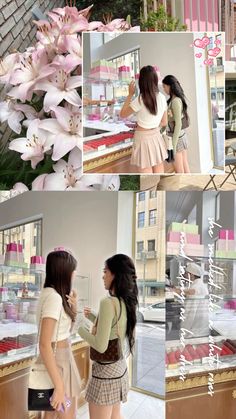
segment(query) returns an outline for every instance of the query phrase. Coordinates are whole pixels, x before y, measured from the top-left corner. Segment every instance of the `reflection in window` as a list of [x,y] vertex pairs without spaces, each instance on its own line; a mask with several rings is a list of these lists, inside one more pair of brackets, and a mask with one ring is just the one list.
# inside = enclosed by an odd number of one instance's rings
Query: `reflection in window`
[[21,225],[0,231],[0,254],[3,256],[6,250],[6,245],[10,243],[15,243],[22,244],[24,253],[24,259],[26,263],[30,264],[30,260],[31,256],[40,255],[42,254],[41,239],[42,224],[42,220],[38,220],[33,223],[29,223]]
[[225,111],[226,119],[225,123],[226,133],[226,139],[235,138],[236,130],[236,80],[226,80],[226,107]]
[[210,43],[207,50],[214,48],[219,45],[221,51],[216,60],[214,60],[214,65],[208,67],[209,75],[210,86],[211,96],[211,104],[212,126],[213,145],[213,149],[214,167],[223,168],[224,166],[224,147],[225,129],[224,125],[225,113],[225,106],[224,101],[225,97],[224,93],[225,87],[225,81],[223,61],[223,45],[221,44],[222,40],[222,34],[214,34],[214,36],[210,37]]

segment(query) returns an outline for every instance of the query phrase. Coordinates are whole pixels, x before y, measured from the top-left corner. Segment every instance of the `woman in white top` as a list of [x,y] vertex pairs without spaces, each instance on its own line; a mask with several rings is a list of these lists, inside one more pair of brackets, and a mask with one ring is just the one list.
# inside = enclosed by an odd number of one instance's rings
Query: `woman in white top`
[[140,95],[133,101],[131,101],[135,91],[135,82],[131,81],[129,88],[129,94],[121,110],[120,115],[123,118],[127,117],[135,112],[137,115],[137,127],[135,131],[134,141],[134,145],[131,158],[131,164],[137,166],[139,169],[140,173],[164,173],[164,162],[168,156],[164,140],[160,132],[160,127],[167,125],[167,106],[165,96],[159,92],[158,85],[158,77],[155,69],[151,66],[146,66],[141,69],[139,79],[139,85]]
[[[67,251],[61,250],[48,253],[46,265],[46,277],[44,287],[40,296],[37,312],[37,321],[40,328],[39,346],[40,352],[39,362],[43,361],[46,367],[54,385],[54,392],[52,397],[51,404],[55,411],[45,413],[44,419],[76,419],[76,397],[78,397],[80,392],[80,378],[72,352],[69,340],[73,324],[75,320],[77,311],[76,300],[76,292],[72,290],[72,283],[77,263],[74,257]],[[56,355],[54,356],[53,348],[57,339]],[[65,406],[69,398],[70,407]],[[64,412],[60,412],[63,408]]]

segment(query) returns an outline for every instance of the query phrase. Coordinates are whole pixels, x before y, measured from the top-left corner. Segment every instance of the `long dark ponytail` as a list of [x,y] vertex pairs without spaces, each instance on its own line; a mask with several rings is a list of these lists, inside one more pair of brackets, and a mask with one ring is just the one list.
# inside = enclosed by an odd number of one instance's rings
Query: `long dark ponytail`
[[162,81],[162,83],[170,87],[170,97],[167,102],[169,104],[171,101],[173,97],[173,95],[181,99],[183,106],[183,112],[187,119],[188,121],[189,119],[188,113],[187,111],[188,107],[186,98],[182,87],[176,77],[172,75],[167,75]]
[[135,342],[134,333],[135,328],[137,321],[136,311],[138,303],[138,289],[136,281],[137,278],[134,264],[131,258],[123,254],[117,254],[108,259],[105,263],[105,265],[114,275],[114,279],[111,286],[110,294],[116,296],[119,300],[123,299],[126,307],[127,315],[127,327],[126,336],[127,336],[131,353]]
[[139,81],[139,86],[140,94],[142,98],[144,104],[151,114],[156,115],[157,113],[157,95],[159,91],[158,86],[158,77],[154,67],[153,67],[149,65],[144,67],[140,70]]

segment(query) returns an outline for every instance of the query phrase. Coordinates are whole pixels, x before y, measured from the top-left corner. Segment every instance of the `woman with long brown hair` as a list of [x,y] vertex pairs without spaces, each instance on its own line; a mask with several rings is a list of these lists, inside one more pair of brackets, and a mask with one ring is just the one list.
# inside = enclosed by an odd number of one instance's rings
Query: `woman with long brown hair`
[[137,166],[139,169],[140,173],[164,173],[164,162],[168,157],[165,143],[159,129],[167,125],[167,106],[165,96],[159,92],[158,83],[158,77],[155,68],[149,65],[141,69],[139,77],[139,87],[140,93],[132,102],[132,99],[136,89],[134,80],[129,84],[129,94],[121,110],[120,115],[123,119],[134,113],[137,115],[137,127],[135,131],[134,141],[134,145],[131,158],[131,164]]
[[129,380],[125,355],[125,343],[127,340],[127,346],[132,354],[134,348],[135,340],[136,313],[138,301],[138,289],[136,281],[136,270],[133,262],[128,256],[121,254],[116,254],[105,261],[103,280],[105,289],[109,292],[109,295],[101,300],[98,316],[91,312],[91,308],[85,308],[84,315],[92,322],[96,324],[96,332],[90,333],[85,327],[80,327],[78,331],[82,338],[88,342],[92,348],[100,354],[104,354],[107,350],[110,342],[115,340],[119,336],[121,347],[121,355],[115,361],[110,359],[97,359],[93,362],[92,369],[92,376],[88,385],[85,398],[89,404],[90,419],[122,419],[121,412],[121,402],[126,402],[129,384]]
[[190,173],[187,153],[188,147],[188,143],[186,134],[185,129],[189,126],[189,122],[188,107],[183,88],[180,83],[174,75],[168,75],[162,80],[164,92],[169,96],[168,102],[168,123],[167,134],[172,137],[173,148],[174,156],[174,160],[173,164],[176,173]]
[[[63,250],[59,250],[48,253],[46,264],[46,277],[43,290],[40,295],[37,312],[37,320],[40,332],[39,343],[40,355],[37,361],[43,362],[46,367],[54,385],[54,392],[51,400],[51,404],[55,411],[49,412],[45,412],[44,419],[75,419],[77,405],[76,400],[79,396],[80,392],[80,378],[72,352],[70,342],[70,336],[73,324],[75,321],[77,310],[76,302],[77,298],[76,292],[72,289],[72,285],[77,263],[75,259],[69,252]],[[54,355],[55,342],[57,342],[56,354]]]

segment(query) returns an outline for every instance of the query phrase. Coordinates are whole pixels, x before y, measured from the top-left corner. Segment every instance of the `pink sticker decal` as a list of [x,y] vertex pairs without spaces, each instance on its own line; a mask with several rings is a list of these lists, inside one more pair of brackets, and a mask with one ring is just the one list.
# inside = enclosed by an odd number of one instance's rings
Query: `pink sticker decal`
[[218,56],[221,51],[221,49],[217,47],[213,48],[215,49],[209,49],[208,51],[208,55],[212,57],[214,57]]
[[221,43],[222,43],[220,39],[216,39],[214,43],[216,44],[214,45],[221,45]]
[[198,38],[194,41],[194,45],[199,48],[205,49],[208,44],[209,46],[210,42],[210,38],[206,37],[201,38],[203,39]]
[[202,53],[197,53],[194,55],[198,58],[201,58],[202,57]]
[[206,59],[205,61],[204,59],[204,64],[208,66],[212,66],[214,63],[213,59]]

